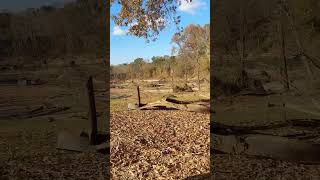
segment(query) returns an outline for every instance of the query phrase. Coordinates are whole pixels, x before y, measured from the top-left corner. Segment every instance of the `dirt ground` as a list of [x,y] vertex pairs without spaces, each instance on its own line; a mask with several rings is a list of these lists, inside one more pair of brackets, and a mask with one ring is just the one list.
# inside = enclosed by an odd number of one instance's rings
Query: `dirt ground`
[[[79,74],[82,70],[72,70],[71,68],[52,62],[47,70],[24,70],[23,72],[10,70],[1,72],[2,80],[18,77],[15,74],[29,78],[38,78],[47,82],[46,83],[37,85],[28,85],[24,84],[20,85],[13,83],[12,84],[4,83],[0,84],[0,175],[0,179],[105,179],[109,177],[109,156],[92,151],[78,152],[60,150],[56,149],[57,143],[57,135],[63,130],[73,133],[80,136],[81,130],[89,130],[88,109],[87,97],[85,91],[86,78],[79,79]],[[104,78],[95,78],[94,83],[96,92],[96,100],[98,115],[99,131],[105,131],[108,125],[106,117],[106,95],[105,84],[101,83]],[[86,64],[77,68],[85,68]]]

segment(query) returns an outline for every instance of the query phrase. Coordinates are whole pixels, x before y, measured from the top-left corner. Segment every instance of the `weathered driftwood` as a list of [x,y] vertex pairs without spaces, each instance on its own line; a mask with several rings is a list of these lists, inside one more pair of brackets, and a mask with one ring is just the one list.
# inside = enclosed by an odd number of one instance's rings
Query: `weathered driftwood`
[[211,134],[211,148],[218,152],[234,154],[241,154],[253,156],[263,157],[281,160],[292,161],[303,163],[320,163],[320,146],[312,144],[299,140],[276,136],[254,134],[250,135],[244,135],[240,136],[232,135],[223,135]]
[[91,131],[90,140],[91,144],[96,145],[97,143],[97,120],[96,109],[95,100],[93,84],[92,77],[89,77],[89,80],[87,82],[87,91],[88,95],[89,111],[89,118],[91,126]]
[[28,114],[24,116],[18,116],[24,118],[29,118],[41,116],[49,115],[64,111],[68,110],[69,109],[71,108],[67,107],[51,107],[53,108],[45,109],[45,110],[34,113]]
[[289,109],[295,110],[296,111],[301,112],[312,115],[319,116],[320,116],[320,112],[319,111],[315,111],[308,109],[307,109],[302,106],[297,105],[288,103],[286,103],[285,107]]
[[210,130],[211,128],[211,133],[222,135],[235,135],[254,134],[267,134],[262,132],[264,131],[262,130],[267,130],[280,128],[287,127],[304,127],[308,128],[313,127],[313,128],[318,127],[320,127],[320,119],[289,119],[289,120],[282,122],[274,124],[267,125],[251,126],[236,126],[228,125],[217,122],[212,121],[211,123]]
[[267,96],[271,95],[276,94],[275,92],[267,91],[243,91],[239,93],[234,96],[234,97],[241,96]]
[[195,102],[197,103],[190,101],[191,102],[185,101],[181,101],[170,98],[165,98],[165,99],[158,101],[150,103],[145,104],[140,107],[137,106],[139,105],[128,104],[128,109],[134,110],[132,109],[141,110],[181,110],[194,112],[205,113],[210,113],[210,102],[206,100],[202,102]]
[[186,104],[199,103],[203,102],[205,103],[209,103],[210,101],[210,99],[204,99],[189,101],[184,101],[176,99],[175,96],[167,96],[163,98],[163,100],[169,102],[177,104]]
[[210,128],[212,133],[223,135],[233,135],[252,134],[258,134],[257,130],[263,130],[279,128],[284,127],[290,125],[288,124],[290,123],[286,122],[275,124],[270,125],[252,126],[238,126],[226,125],[221,123],[215,122],[211,122]]
[[0,117],[8,117],[18,115],[22,113],[31,113],[39,109],[42,109],[43,107],[42,105],[38,105],[36,106],[31,107],[21,106],[17,106],[1,107],[0,110]]
[[58,133],[57,140],[57,144],[56,148],[62,150],[72,151],[79,152],[88,152],[88,151],[92,152],[96,152],[105,154],[109,154],[110,152],[110,134],[105,133],[101,132],[98,132],[95,140],[97,145],[93,146],[90,146],[92,141],[91,136],[91,131],[92,130],[88,129],[87,130],[83,130],[80,134],[80,136],[77,134],[72,133],[65,130],[62,131]]
[[320,144],[319,146],[303,140],[312,139],[320,136],[318,132],[300,132],[293,134],[284,135],[280,136],[267,133],[267,130],[274,130],[278,128],[284,128],[288,127],[291,128],[298,127],[298,129],[305,128],[310,130],[320,126],[320,119],[292,119],[276,124],[261,126],[233,126],[227,125],[217,122],[211,122],[211,147],[214,152],[238,154],[242,154],[257,157],[271,158],[280,160],[293,161],[301,163],[320,163]]
[[0,110],[0,118],[29,118],[47,115],[49,115],[63,111],[65,111],[69,109],[69,107],[52,107],[48,108],[43,106],[44,105],[37,105],[39,106],[28,107],[22,106],[18,107],[2,108]]
[[89,146],[89,141],[87,137],[79,136],[73,134],[67,131],[63,131],[58,133],[57,142],[57,146],[56,148],[58,149],[71,151],[82,152],[87,150]]
[[136,105],[128,104],[128,109],[135,110],[133,109],[140,110],[179,110],[195,112],[204,113],[210,113],[210,104],[208,103],[202,103],[178,104],[166,101],[161,100],[161,101],[154,102],[152,103],[148,103],[143,106],[139,107]]

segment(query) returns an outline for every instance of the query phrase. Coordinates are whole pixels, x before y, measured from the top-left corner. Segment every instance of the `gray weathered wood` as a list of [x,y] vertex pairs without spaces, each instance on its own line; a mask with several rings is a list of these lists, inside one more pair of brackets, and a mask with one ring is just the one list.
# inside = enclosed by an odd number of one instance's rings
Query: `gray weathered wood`
[[240,136],[234,135],[229,135],[225,136],[223,135],[211,134],[211,148],[216,151],[225,153],[234,154],[243,154],[253,156],[263,157],[281,160],[292,161],[303,163],[320,163],[320,145],[315,145],[299,140],[276,136],[266,135],[260,135],[256,134]]
[[88,138],[78,136],[66,131],[63,131],[58,133],[57,142],[57,149],[73,151],[81,152],[86,151],[89,145],[88,140]]
[[92,77],[89,77],[89,79],[87,83],[87,89],[89,101],[89,117],[91,124],[91,140],[90,138],[91,144],[96,145],[97,141],[97,130],[98,132],[97,125],[97,121],[96,110],[95,101],[93,85]]
[[138,107],[141,107],[141,103],[140,94],[140,90],[138,85],[137,88],[137,95],[138,103]]

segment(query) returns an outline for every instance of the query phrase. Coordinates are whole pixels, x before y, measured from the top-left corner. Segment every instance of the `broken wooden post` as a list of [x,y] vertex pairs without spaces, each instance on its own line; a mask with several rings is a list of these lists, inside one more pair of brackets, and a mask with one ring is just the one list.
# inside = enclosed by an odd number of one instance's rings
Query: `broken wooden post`
[[137,86],[137,93],[138,103],[138,107],[142,107],[141,106],[140,93],[139,86]]
[[90,138],[91,144],[96,145],[97,143],[97,121],[96,112],[95,101],[93,85],[92,77],[90,76],[88,81],[87,84],[87,89],[89,101],[89,118],[91,122],[91,134]]

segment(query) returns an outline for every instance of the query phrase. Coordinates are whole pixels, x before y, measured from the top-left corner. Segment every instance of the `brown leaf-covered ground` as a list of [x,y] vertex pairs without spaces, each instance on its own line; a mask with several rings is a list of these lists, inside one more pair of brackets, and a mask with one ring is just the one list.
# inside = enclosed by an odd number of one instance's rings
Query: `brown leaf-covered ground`
[[[42,105],[51,104],[57,106],[68,107],[71,109],[51,114],[28,118],[0,117],[0,180],[12,179],[25,180],[30,179],[34,180],[49,179],[81,179],[85,180],[90,179],[99,179],[103,180],[109,178],[108,168],[109,156],[97,153],[94,151],[80,153],[61,150],[56,149],[58,133],[65,129],[80,135],[81,130],[90,128],[87,116],[87,103],[82,101],[88,99],[78,95],[71,89],[63,86],[49,85],[45,84],[40,86],[0,86],[0,100],[1,112],[13,113],[9,111],[2,110],[8,108],[13,110],[17,107],[32,107],[36,105]],[[98,113],[103,113],[102,109],[106,108],[106,103],[99,99],[96,100]],[[106,124],[105,120],[107,119],[105,115],[100,115],[98,124]],[[83,89],[78,88],[80,92]]]
[[281,161],[269,159],[258,159],[253,157],[249,157],[242,155],[226,155],[216,154],[211,157],[212,167],[212,179],[219,180],[267,180],[272,179],[291,180],[295,179],[302,180],[316,180],[320,179],[320,165],[315,165],[297,164],[297,163]]
[[14,131],[0,131],[0,179],[17,179],[21,180],[30,179],[81,179],[85,180],[90,179],[104,180],[109,177],[108,168],[109,157],[105,155],[93,152],[85,152],[81,153],[59,150],[55,149],[56,143],[56,132],[53,130],[41,130],[39,129],[31,131],[26,129],[17,131],[13,132]]
[[209,174],[210,170],[210,155],[209,148],[210,144],[209,127],[209,115],[190,112],[176,111],[124,111],[111,114],[110,130],[111,132],[111,155],[110,159],[111,165],[111,179],[184,179],[192,176]]
[[[267,159],[263,159],[255,157],[243,155],[238,155],[216,154],[212,153],[211,161],[212,175],[213,175],[212,179],[219,180],[267,180],[272,179],[291,180],[295,179],[304,180],[316,180],[320,179],[320,165],[311,164],[309,165],[277,160]],[[285,120],[283,116],[283,110],[277,110],[275,107],[267,109],[265,104],[269,102],[276,104],[281,102],[281,95],[272,95],[274,96],[262,97],[248,97],[250,96],[233,98],[231,103],[229,102],[222,103],[218,102],[215,107],[217,113],[211,118],[221,123],[240,126],[241,125],[245,126],[264,125],[276,124]],[[300,105],[305,108],[312,109],[312,104],[310,104],[307,97],[299,96],[300,97],[289,96],[284,96],[287,100],[287,102],[291,102]],[[313,117],[300,112],[295,112],[287,109],[286,114],[287,121],[289,119]],[[273,134],[275,135],[290,134],[290,130],[292,131],[295,129],[282,128],[281,131],[274,131],[278,129],[273,129]],[[267,146],[273,142],[269,142],[264,144]]]

